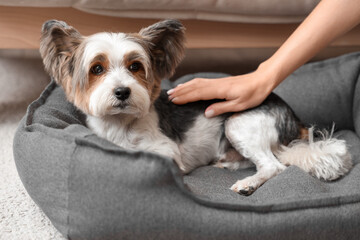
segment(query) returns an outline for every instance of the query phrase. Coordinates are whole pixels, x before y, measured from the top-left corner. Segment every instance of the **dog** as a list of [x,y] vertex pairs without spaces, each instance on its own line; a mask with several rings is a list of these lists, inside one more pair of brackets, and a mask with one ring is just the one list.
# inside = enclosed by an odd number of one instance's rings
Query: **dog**
[[166,156],[174,160],[185,175],[198,167],[211,164],[217,167],[235,170],[256,165],[257,173],[237,182],[229,189],[244,195],[250,195],[269,179],[279,174],[289,165],[295,165],[319,179],[334,180],[347,173],[353,165],[345,141],[334,138],[330,135],[314,140],[313,128],[306,129],[287,104],[279,97],[273,93],[258,107],[241,112],[225,114],[209,119],[204,116],[204,109],[213,102],[219,100],[194,102],[183,105],[175,105],[168,98],[166,91],[160,89],[161,80],[172,76],[177,66],[184,57],[185,41],[185,28],[178,20],[164,20],[142,29],[137,33],[114,33],[104,32],[85,37],[74,28],[61,21],[51,20],[44,23],[42,28],[40,50],[45,69],[64,90],[67,99],[87,115],[87,126],[100,136],[126,149],[147,151]]

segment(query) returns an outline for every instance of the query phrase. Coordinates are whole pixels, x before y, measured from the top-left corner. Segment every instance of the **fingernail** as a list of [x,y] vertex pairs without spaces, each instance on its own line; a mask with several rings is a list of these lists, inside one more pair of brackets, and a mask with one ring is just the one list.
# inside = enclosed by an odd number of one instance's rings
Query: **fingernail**
[[178,84],[177,87],[181,86],[182,85],[184,84]]
[[171,99],[169,99],[173,102],[177,100],[177,97]]
[[170,95],[173,93],[174,93],[175,90],[173,89],[171,89],[167,91],[167,94]]
[[214,110],[210,109],[208,110],[206,110],[205,113],[205,117],[207,118],[211,118],[214,114]]

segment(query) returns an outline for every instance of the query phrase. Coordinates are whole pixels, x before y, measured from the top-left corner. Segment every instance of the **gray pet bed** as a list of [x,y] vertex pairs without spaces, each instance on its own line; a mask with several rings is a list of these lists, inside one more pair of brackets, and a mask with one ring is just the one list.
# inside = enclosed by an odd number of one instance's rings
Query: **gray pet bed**
[[[360,85],[359,81],[360,53],[354,53],[337,58],[304,66],[287,79],[276,92],[292,106],[298,116],[306,123],[329,128],[335,121],[337,129],[336,136],[347,140],[353,158],[354,166],[350,173],[341,179],[330,183],[317,180],[296,167],[289,167],[281,174],[267,182],[249,197],[241,196],[228,189],[234,182],[254,173],[256,169],[249,169],[232,172],[208,166],[202,167],[183,177],[172,160],[152,153],[128,151],[94,135],[84,124],[84,116],[65,100],[64,91],[52,82],[37,100],[30,105],[27,113],[20,124],[14,140],[14,155],[19,174],[29,194],[61,233],[70,239],[324,239],[357,239],[360,235],[360,152]],[[196,75],[189,75],[177,80],[174,84],[189,80]],[[215,77],[221,75],[213,74],[204,74],[195,76]],[[164,82],[170,88],[172,83]]]

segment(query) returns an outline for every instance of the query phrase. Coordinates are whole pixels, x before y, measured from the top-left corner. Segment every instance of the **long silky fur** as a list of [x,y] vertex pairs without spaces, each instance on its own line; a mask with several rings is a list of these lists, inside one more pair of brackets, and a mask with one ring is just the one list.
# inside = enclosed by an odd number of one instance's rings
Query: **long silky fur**
[[287,147],[282,145],[282,150],[277,155],[279,161],[286,165],[294,165],[299,167],[317,178],[325,180],[334,180],[342,176],[348,172],[352,165],[352,161],[345,142],[344,140],[337,139],[332,137],[334,129],[334,126],[330,133],[325,130],[317,132],[321,135],[321,139],[314,140],[314,129],[313,127],[309,129],[309,140],[293,140]]
[[168,20],[166,21],[158,22],[146,28],[140,29],[139,35],[147,42],[151,52],[151,56],[153,60],[154,65],[154,69],[156,69],[157,77],[161,79],[170,77],[174,74],[176,66],[180,63],[184,56],[185,48],[184,44],[185,40],[185,28],[179,21],[175,20]]
[[[73,95],[76,85],[73,81],[69,81],[70,78],[75,79],[79,79],[79,76],[73,78],[73,74],[75,73],[79,75],[78,69],[75,71],[75,66],[79,65],[76,59],[81,59],[79,56],[75,58],[77,50],[84,38],[78,31],[64,22],[55,20],[50,20],[43,24],[40,45],[40,51],[43,61],[45,70],[54,78],[57,83],[61,85],[68,94],[67,95],[68,99],[71,100],[71,95]],[[81,75],[86,76],[86,73]]]

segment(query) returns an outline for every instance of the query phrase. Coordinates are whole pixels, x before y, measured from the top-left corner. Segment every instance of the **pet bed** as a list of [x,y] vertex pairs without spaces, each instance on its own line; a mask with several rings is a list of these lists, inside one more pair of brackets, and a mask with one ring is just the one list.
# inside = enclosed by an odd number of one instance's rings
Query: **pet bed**
[[[63,91],[53,82],[46,88],[40,97],[29,106],[27,113],[20,124],[14,139],[14,156],[20,177],[29,194],[60,232],[69,239],[336,239],[356,239],[360,234],[360,141],[360,86],[359,81],[360,53],[353,53],[336,58],[303,66],[286,80],[276,91],[294,110],[304,123],[331,128],[332,122],[336,123],[336,136],[347,141],[352,155],[354,166],[346,176],[335,182],[324,182],[316,179],[296,167],[290,167],[276,177],[268,181],[252,195],[247,197],[235,193],[228,189],[235,181],[255,173],[255,168],[231,172],[210,166],[202,167],[183,177],[172,160],[152,153],[126,150],[94,135],[84,124],[84,115],[66,101]],[[223,75],[207,73],[184,76],[173,83],[164,80],[163,86],[170,87],[197,76],[216,77]]]

